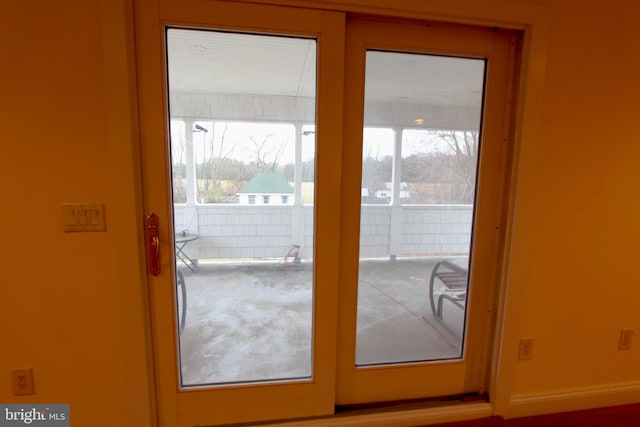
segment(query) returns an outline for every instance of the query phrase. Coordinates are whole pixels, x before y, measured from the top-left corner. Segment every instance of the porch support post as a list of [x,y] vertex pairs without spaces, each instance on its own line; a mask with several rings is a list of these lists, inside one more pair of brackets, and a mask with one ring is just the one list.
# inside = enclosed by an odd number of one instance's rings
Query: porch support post
[[394,128],[393,130],[395,135],[392,174],[392,194],[390,210],[390,227],[389,250],[389,255],[391,260],[395,260],[398,253],[400,253],[401,247],[402,223],[402,209],[400,199],[401,177],[402,140],[402,128]]
[[393,131],[395,136],[392,172],[392,192],[391,205],[396,206],[400,206],[401,171],[402,145],[402,128],[394,128]]
[[302,137],[303,139],[302,128],[303,128],[302,123],[298,122],[294,124],[295,128],[295,152],[294,175],[294,204],[297,206],[302,206],[302,145]]
[[304,233],[305,227],[303,202],[302,197],[302,140],[303,136],[302,131],[302,122],[294,122],[295,130],[295,145],[294,182],[294,204],[292,208],[292,238],[291,243],[296,244],[301,246],[301,256],[304,257],[309,254],[305,254],[305,237]]
[[185,145],[186,167],[186,206],[196,206],[196,172],[194,151],[193,142],[193,129],[194,121],[191,119],[184,119],[185,133]]
[[[186,202],[183,211],[183,228],[173,231],[178,232],[186,230],[191,234],[198,234],[199,228],[198,208],[197,206],[196,191],[197,185],[195,152],[193,139],[194,119],[184,119],[185,133],[185,145],[186,187]],[[188,244],[185,250],[188,256],[197,262],[199,258],[199,250],[200,242],[197,240]]]

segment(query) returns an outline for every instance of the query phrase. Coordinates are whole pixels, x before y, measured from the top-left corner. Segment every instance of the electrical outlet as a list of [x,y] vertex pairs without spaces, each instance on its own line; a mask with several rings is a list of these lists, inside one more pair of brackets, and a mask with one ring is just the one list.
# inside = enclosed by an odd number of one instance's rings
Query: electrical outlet
[[627,328],[625,329],[621,329],[620,333],[618,350],[630,350],[632,345],[632,341],[634,333],[634,329]]
[[519,343],[518,360],[531,360],[532,358],[534,340],[531,338],[522,338]]
[[29,369],[24,369],[12,370],[12,386],[14,395],[31,395],[35,394],[35,391],[33,375],[33,371],[30,367]]

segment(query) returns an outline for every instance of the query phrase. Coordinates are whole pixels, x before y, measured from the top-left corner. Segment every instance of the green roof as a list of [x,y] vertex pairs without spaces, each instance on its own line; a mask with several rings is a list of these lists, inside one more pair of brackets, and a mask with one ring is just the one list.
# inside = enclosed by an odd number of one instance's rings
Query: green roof
[[274,172],[267,172],[263,173],[258,173],[237,192],[240,194],[293,194],[294,190],[282,176]]

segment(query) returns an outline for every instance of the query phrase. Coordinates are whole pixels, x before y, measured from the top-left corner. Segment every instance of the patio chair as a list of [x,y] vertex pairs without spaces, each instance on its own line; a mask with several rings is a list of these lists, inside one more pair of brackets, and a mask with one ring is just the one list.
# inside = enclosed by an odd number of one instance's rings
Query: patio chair
[[[429,294],[431,310],[434,317],[439,320],[443,320],[443,303],[446,299],[454,305],[464,310],[466,303],[468,280],[468,270],[447,260],[437,262],[432,271],[429,283]],[[442,286],[436,287],[436,281],[442,282]]]

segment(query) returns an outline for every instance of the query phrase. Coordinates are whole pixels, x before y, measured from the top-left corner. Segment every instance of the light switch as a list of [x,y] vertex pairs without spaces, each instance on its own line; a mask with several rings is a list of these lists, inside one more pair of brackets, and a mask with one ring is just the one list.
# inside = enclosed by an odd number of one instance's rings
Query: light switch
[[101,231],[106,231],[105,212],[104,204],[63,204],[63,228],[65,232],[78,232]]
[[81,209],[77,209],[77,216],[78,222],[77,220],[77,225],[84,226],[88,225],[87,214],[87,213],[86,209],[85,209],[79,208]]
[[90,209],[88,210],[89,220],[89,224],[93,226],[97,226],[101,224],[101,220],[102,216],[99,210],[97,209]]

